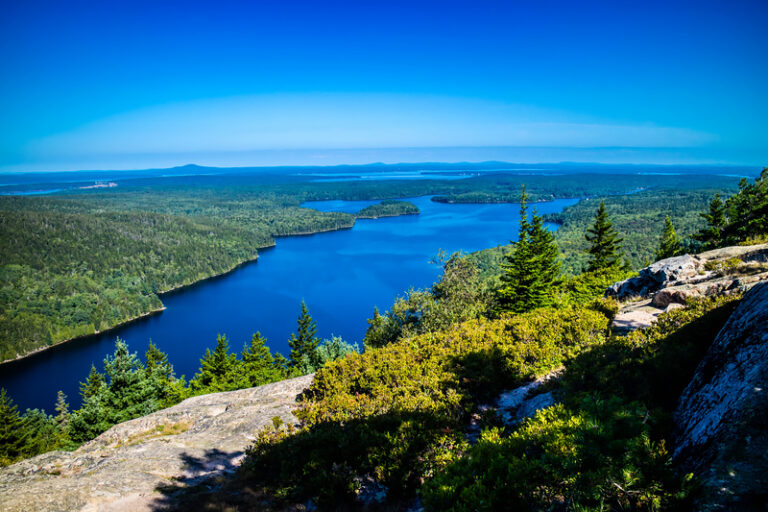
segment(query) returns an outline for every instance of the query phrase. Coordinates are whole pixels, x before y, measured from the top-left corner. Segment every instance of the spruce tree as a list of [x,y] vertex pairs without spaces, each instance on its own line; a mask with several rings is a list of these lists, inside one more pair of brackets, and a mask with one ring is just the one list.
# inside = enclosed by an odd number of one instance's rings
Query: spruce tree
[[284,356],[279,352],[276,352],[273,357],[274,357],[274,367],[280,374],[282,378],[286,378],[290,377],[294,374],[291,370],[290,363],[289,359]]
[[600,205],[596,214],[593,226],[587,230],[585,237],[590,244],[589,252],[591,256],[588,266],[588,271],[594,271],[613,270],[626,266],[626,263],[622,263],[623,253],[621,244],[624,239],[619,237],[610,220],[606,210],[604,201],[601,201]]
[[661,237],[659,247],[656,251],[656,259],[659,260],[674,256],[680,253],[681,249],[681,241],[676,232],[669,216],[665,216],[665,226],[664,231]]
[[250,344],[245,346],[241,354],[243,371],[241,376],[245,387],[258,386],[268,383],[277,381],[281,379],[281,373],[275,366],[275,360],[266,344],[266,339],[258,332],[252,336]]
[[101,394],[91,395],[84,399],[80,408],[71,415],[69,423],[68,433],[71,440],[80,443],[85,442],[94,438],[111,427],[113,424],[108,417],[106,408],[104,401],[106,388]]
[[168,359],[167,354],[158,349],[150,338],[148,349],[145,353],[146,364],[144,368],[145,377],[148,383],[152,388],[152,394],[157,401],[160,407],[170,406],[172,401],[170,397],[173,393],[173,380],[174,382],[173,368]]
[[752,238],[760,238],[768,235],[768,168],[764,168],[752,184],[745,178],[740,181],[738,193],[730,197],[726,202],[726,211],[729,221],[723,231],[723,245],[737,244]]
[[85,382],[80,382],[80,392],[82,400],[83,401],[93,396],[97,396],[104,390],[106,385],[104,376],[96,370],[95,366],[92,364],[90,372]]
[[520,204],[520,217],[517,242],[512,242],[512,250],[505,256],[505,260],[501,265],[504,272],[501,277],[501,285],[497,292],[497,300],[501,311],[521,312],[527,310],[528,306],[532,301],[529,293],[536,278],[535,273],[536,266],[529,238],[529,229],[527,203],[528,198],[523,185]]
[[60,389],[57,394],[57,399],[55,407],[56,416],[53,418],[56,425],[58,438],[57,445],[59,446],[63,446],[69,443],[69,424],[71,415],[69,409],[69,405],[67,402],[67,397]]
[[723,234],[723,231],[727,225],[726,206],[722,200],[720,194],[715,194],[714,198],[710,201],[708,213],[700,213],[699,215],[706,220],[708,226],[692,236],[694,239],[703,242],[706,248],[715,248],[721,246]]
[[317,328],[315,323],[308,311],[305,301],[301,301],[301,312],[297,321],[297,334],[292,334],[289,343],[291,349],[290,358],[292,368],[298,368],[304,373],[308,373],[317,369],[320,365],[317,349],[320,340],[316,336]]
[[26,433],[26,437],[23,452],[24,456],[32,456],[55,449],[60,441],[59,432],[55,420],[43,411],[39,409],[27,409],[25,413],[22,417]]
[[201,361],[201,365],[200,370],[190,382],[190,386],[196,393],[207,392],[227,391],[237,389],[239,377],[238,373],[239,367],[239,362],[236,355],[229,351],[229,342],[225,335],[218,335],[217,340],[217,345],[214,351],[207,349],[205,354]]
[[553,235],[544,225],[543,219],[534,208],[534,210],[529,230],[531,251],[536,259],[537,266],[536,273],[537,278],[532,287],[530,294],[533,300],[532,308],[552,305],[554,298],[554,286],[559,276],[560,271],[559,254],[558,248]]
[[107,414],[105,405],[107,389],[105,377],[92,365],[90,372],[85,382],[80,382],[81,407],[71,414],[67,431],[69,438],[75,442],[84,442],[92,439],[109,428],[111,424]]
[[67,402],[67,398],[63,391],[59,390],[57,394],[57,399],[56,403],[55,408],[56,413],[55,420],[60,429],[64,430],[69,422],[70,414],[69,409],[69,405]]
[[520,222],[517,241],[513,243],[512,251],[506,255],[502,267],[504,271],[501,277],[501,285],[497,292],[497,299],[500,311],[508,311],[520,313],[551,304],[553,297],[553,285],[559,274],[558,250],[552,234],[544,226],[542,217],[535,211],[530,222],[528,221],[527,196],[523,187],[520,208]]
[[113,355],[105,357],[104,364],[105,372],[108,378],[107,392],[105,394],[103,403],[108,420],[114,424],[153,412],[159,408],[159,401],[153,393],[153,388],[148,379],[136,353],[131,353],[125,341],[117,338]]
[[26,439],[26,427],[23,419],[19,414],[18,409],[11,398],[6,394],[5,388],[0,388],[0,466],[10,462],[22,455],[23,449]]

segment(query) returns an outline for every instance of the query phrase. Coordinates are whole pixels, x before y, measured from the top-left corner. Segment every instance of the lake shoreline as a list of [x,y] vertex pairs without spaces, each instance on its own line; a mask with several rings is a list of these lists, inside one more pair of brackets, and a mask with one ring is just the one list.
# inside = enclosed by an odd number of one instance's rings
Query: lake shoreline
[[[11,359],[0,360],[0,366],[17,362],[54,348],[66,343],[74,342],[101,335],[110,331],[118,329],[135,322],[166,310],[166,305],[153,309],[101,330],[97,330],[92,333],[82,335],[58,341],[51,345],[37,348],[29,352]],[[243,260],[226,270],[188,283],[181,284],[156,293],[161,302],[164,295],[176,293],[203,283],[210,280],[226,276],[244,266],[258,261],[259,257],[258,252],[254,257]],[[277,245],[276,240],[280,238],[286,238],[295,236],[300,237],[352,229],[357,219],[356,217],[351,225],[332,228],[327,228],[315,231],[305,231],[283,235],[275,235],[272,243],[257,248],[258,251],[275,248]],[[381,216],[386,217],[397,216],[406,214]]]
[[86,339],[92,337],[101,335],[117,329],[166,310],[166,306],[163,306],[130,318],[119,323],[101,330],[96,330],[95,332],[59,341],[51,345],[37,348],[30,352],[12,359],[8,359],[0,361],[0,367],[7,364],[11,364],[31,357],[64,344],[75,341]]

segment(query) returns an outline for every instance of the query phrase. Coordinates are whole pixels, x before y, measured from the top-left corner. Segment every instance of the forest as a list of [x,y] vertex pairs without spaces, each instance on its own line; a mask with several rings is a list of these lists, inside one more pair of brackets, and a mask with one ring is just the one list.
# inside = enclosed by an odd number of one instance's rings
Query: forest
[[407,201],[389,200],[385,200],[377,204],[365,207],[355,214],[357,218],[362,218],[375,219],[381,217],[385,217],[403,215],[414,215],[419,213],[419,209],[412,203]]
[[[621,231],[634,234],[628,241],[630,263],[636,268],[651,251],[665,211],[672,207],[673,220],[684,235],[698,226],[696,212],[713,190],[726,194],[736,191],[736,179],[716,175],[680,176],[569,174],[559,176],[494,173],[462,179],[315,182],[305,177],[257,173],[228,176],[195,176],[129,179],[116,188],[80,190],[71,194],[35,197],[0,197],[0,360],[10,360],[75,337],[96,333],[162,308],[161,293],[223,273],[258,257],[258,249],[273,245],[275,237],[350,228],[358,218],[417,213],[414,205],[391,199],[437,194],[432,200],[451,202],[492,202],[519,201],[523,183],[531,201],[570,197],[605,197]],[[589,209],[587,200],[549,220],[563,224],[558,235],[567,268],[579,266],[580,241],[577,234]],[[356,214],[321,212],[300,206],[307,201],[328,199],[385,200]]]

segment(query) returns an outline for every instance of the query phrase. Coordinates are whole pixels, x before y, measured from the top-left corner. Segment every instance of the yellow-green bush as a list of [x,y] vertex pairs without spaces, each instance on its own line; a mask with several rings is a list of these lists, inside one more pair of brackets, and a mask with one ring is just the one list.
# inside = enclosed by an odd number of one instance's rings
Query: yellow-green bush
[[300,499],[312,498],[322,505],[335,506],[352,498],[367,477],[386,486],[391,499],[412,494],[422,481],[466,449],[463,421],[476,402],[556,368],[588,346],[604,342],[608,324],[607,318],[599,312],[588,309],[548,309],[495,320],[474,320],[455,325],[444,331],[409,338],[332,363],[318,371],[312,384],[304,395],[297,415],[303,422],[303,428],[293,436],[262,435],[251,451],[245,468],[250,477],[264,484],[277,495]]

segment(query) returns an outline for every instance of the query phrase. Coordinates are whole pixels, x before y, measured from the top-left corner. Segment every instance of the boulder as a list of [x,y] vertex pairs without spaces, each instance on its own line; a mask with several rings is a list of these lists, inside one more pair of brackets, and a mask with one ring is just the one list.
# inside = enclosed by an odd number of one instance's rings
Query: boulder
[[696,257],[687,254],[661,260],[641,270],[638,276],[616,283],[607,289],[606,296],[614,297],[619,300],[623,300],[637,296],[646,296],[674,283],[681,282],[697,277],[702,266],[702,261]]
[[622,311],[617,314],[612,323],[612,329],[615,334],[626,334],[634,330],[646,328],[652,325],[657,319],[657,314],[652,313],[644,310],[629,310],[625,311]]
[[665,288],[654,294],[651,304],[655,307],[663,309],[674,303],[682,305],[685,305],[687,299],[695,295],[699,295],[698,291],[694,288],[675,287],[671,288]]
[[683,470],[692,472],[701,479],[705,493],[697,508],[701,510],[764,510],[768,499],[768,282],[762,282],[752,288],[718,334],[680,398],[674,416],[676,431],[673,455],[675,461]]
[[548,407],[554,404],[554,399],[551,393],[542,393],[541,387],[546,383],[559,377],[561,369],[549,373],[529,383],[514,389],[503,392],[498,397],[494,405],[497,410],[501,415],[502,421],[508,425],[513,425],[525,418],[534,414],[538,410],[542,408]]

